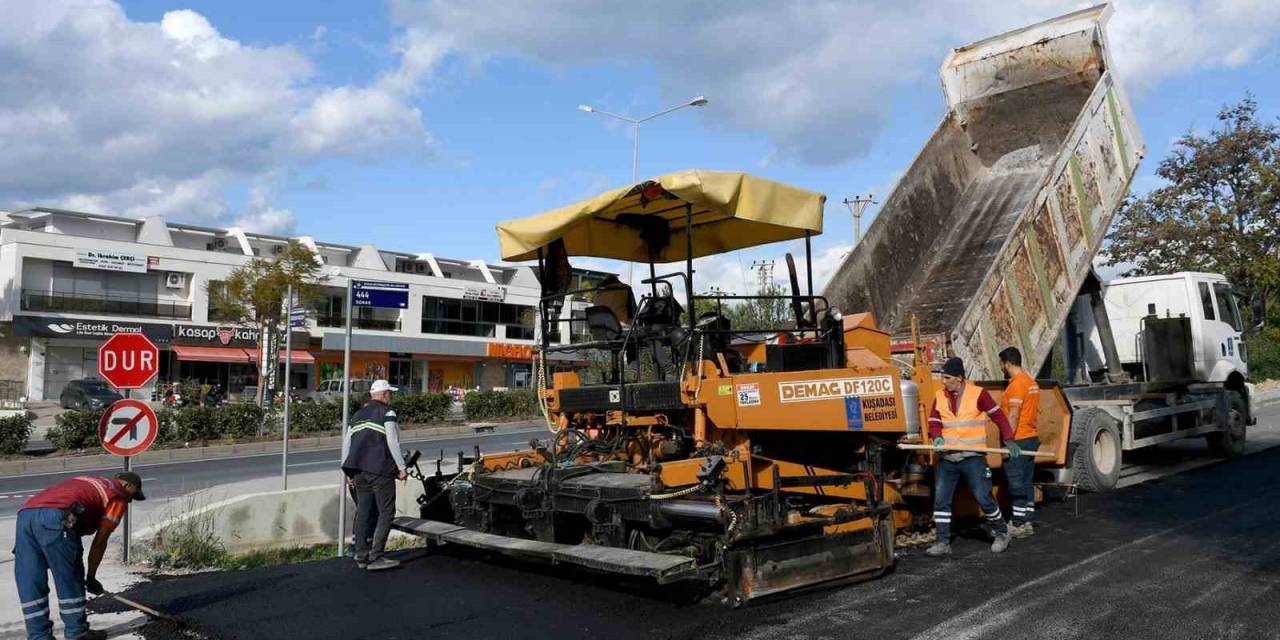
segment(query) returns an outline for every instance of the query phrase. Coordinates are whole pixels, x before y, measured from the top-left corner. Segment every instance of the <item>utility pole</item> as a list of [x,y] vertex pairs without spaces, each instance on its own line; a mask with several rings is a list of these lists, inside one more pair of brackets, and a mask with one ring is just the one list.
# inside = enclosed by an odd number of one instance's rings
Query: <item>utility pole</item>
[[867,206],[873,204],[880,204],[873,200],[872,194],[864,196],[857,196],[847,197],[842,201],[851,211],[854,221],[854,246],[861,240],[861,218]]
[[756,271],[757,283],[757,294],[759,295],[774,284],[773,273],[775,265],[775,260],[756,260],[751,263],[750,269]]

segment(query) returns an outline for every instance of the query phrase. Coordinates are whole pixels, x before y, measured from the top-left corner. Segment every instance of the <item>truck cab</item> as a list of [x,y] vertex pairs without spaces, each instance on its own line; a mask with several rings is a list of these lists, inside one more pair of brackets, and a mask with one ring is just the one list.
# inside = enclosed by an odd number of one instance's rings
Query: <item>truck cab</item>
[[[1137,379],[1145,379],[1141,336],[1144,320],[1153,316],[1160,318],[1185,317],[1190,319],[1194,377],[1196,381],[1222,383],[1228,388],[1243,389],[1248,376],[1247,354],[1242,338],[1243,325],[1230,283],[1224,275],[1198,272],[1178,272],[1170,274],[1115,279],[1105,285],[1102,294],[1111,323],[1117,351],[1122,366]],[[1100,336],[1084,301],[1076,314],[1088,337],[1085,354],[1090,370],[1101,370],[1104,366]]]

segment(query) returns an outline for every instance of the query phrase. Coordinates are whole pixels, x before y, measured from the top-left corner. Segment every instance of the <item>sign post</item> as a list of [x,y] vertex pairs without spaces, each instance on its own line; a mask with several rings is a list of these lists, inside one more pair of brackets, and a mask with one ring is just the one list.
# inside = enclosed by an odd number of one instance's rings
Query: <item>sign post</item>
[[287,312],[288,318],[285,342],[286,357],[285,361],[284,388],[285,388],[282,443],[282,490],[288,490],[287,468],[288,460],[291,401],[291,380],[292,334],[294,328],[306,328],[306,308],[294,308],[294,297],[292,283],[287,289]]
[[[344,303],[344,311],[345,325],[344,332],[343,387],[341,412],[342,418],[341,433],[345,444],[348,431],[349,419],[349,405],[352,313],[353,309],[353,290],[354,280],[348,279],[348,283]],[[342,478],[339,485],[338,512],[337,552],[339,557],[345,556],[346,504],[346,481],[345,472],[341,472]],[[339,460],[340,465],[345,461]]]
[[[101,418],[98,431],[101,443],[109,452],[124,457],[123,471],[131,471],[131,457],[146,450],[155,440],[159,425],[154,411],[142,401],[129,398],[130,390],[144,387],[158,375],[159,355],[157,347],[142,333],[116,333],[98,348],[98,366],[100,376],[116,388],[124,390],[126,398],[112,404]],[[126,511],[123,523],[122,559],[127,565],[130,553],[130,513]]]
[[[350,402],[351,374],[350,364],[353,307],[407,309],[409,284],[368,281],[360,281],[349,279],[345,303],[345,326],[342,409],[342,430],[344,443],[348,431]],[[346,484],[345,475],[339,486],[338,547],[338,555],[343,557],[345,550],[345,540]]]

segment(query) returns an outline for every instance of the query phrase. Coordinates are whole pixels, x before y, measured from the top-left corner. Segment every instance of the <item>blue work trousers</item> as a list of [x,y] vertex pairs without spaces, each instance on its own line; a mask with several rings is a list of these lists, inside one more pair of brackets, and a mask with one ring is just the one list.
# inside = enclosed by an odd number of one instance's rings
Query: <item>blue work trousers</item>
[[86,609],[84,570],[81,538],[74,532],[64,528],[64,511],[52,508],[21,509],[17,517],[14,553],[14,569],[18,592],[29,640],[48,640],[53,638],[50,616],[51,606],[47,573],[52,572],[58,598],[58,609],[66,629],[66,638],[73,639],[84,635],[88,630]]
[[[1016,459],[1009,459],[1005,461],[1004,468],[1010,492],[1012,511],[1012,524],[1019,525],[1033,522],[1035,505],[1034,496],[1033,480],[1035,465],[1035,457],[1024,455]],[[1037,451],[1041,445],[1038,436],[1015,441],[1021,450],[1025,452]]]
[[982,455],[977,455],[964,458],[958,461],[940,459],[935,470],[934,518],[938,542],[949,542],[952,517],[952,501],[957,484],[962,480],[975,498],[984,516],[991,525],[996,535],[1004,535],[1007,531],[1007,526],[992,493],[991,471]]

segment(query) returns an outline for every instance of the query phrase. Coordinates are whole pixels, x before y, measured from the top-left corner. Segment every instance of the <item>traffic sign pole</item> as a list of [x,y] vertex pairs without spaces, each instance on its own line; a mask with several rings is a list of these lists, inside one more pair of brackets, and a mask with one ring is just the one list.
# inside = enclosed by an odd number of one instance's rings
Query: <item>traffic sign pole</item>
[[[112,404],[104,413],[98,424],[98,433],[101,443],[108,452],[123,457],[123,470],[127,472],[131,470],[131,457],[146,450],[156,439],[159,427],[158,419],[153,410],[143,401],[132,399],[130,389],[121,389],[126,397]],[[127,509],[122,524],[123,528],[122,543],[122,560],[127,563],[130,557],[131,527],[129,513]]]
[[[345,444],[349,420],[350,397],[351,341],[352,334],[353,292],[353,280],[349,277],[345,300],[345,326],[342,409],[342,421],[341,430]],[[338,492],[338,541],[337,550],[339,558],[344,555],[345,547],[345,520],[347,495],[345,473],[343,473]]]
[[286,345],[285,377],[284,386],[285,391],[284,402],[282,445],[282,490],[288,490],[287,466],[288,460],[289,435],[291,400],[291,357],[292,353],[291,340],[293,325],[293,287],[290,283],[287,290]]
[[[127,565],[130,561],[131,533],[131,509],[126,509],[123,519],[122,525],[123,529],[122,538],[122,562]],[[131,471],[131,460],[132,456],[124,456],[123,469],[126,473]],[[128,389],[124,391],[127,400],[132,395]]]

